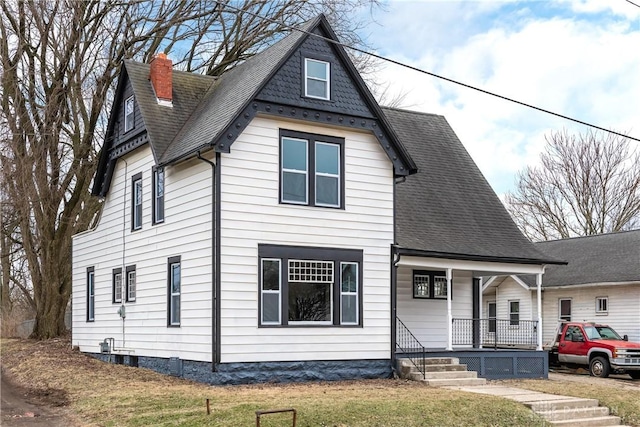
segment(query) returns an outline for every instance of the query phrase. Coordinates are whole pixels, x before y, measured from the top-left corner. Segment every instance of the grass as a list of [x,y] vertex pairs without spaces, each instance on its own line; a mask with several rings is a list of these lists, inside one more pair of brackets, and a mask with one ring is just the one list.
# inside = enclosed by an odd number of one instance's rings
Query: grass
[[[2,365],[13,381],[30,389],[30,395],[46,404],[65,406],[80,426],[251,426],[256,424],[255,410],[295,408],[298,414],[296,426],[329,426],[333,427],[356,426],[412,427],[419,426],[542,426],[544,422],[521,404],[495,397],[429,387],[417,382],[398,380],[369,380],[327,383],[279,384],[214,387],[158,374],[149,370],[104,363],[70,349],[68,341],[54,340],[39,342],[27,340],[2,340]],[[604,396],[607,392],[620,396],[617,406],[619,415],[625,412],[627,424],[638,424],[640,396],[608,390],[594,390]],[[261,427],[291,426],[291,414],[272,414],[261,418]],[[550,391],[554,385],[551,381],[525,381],[519,383],[524,387]],[[206,415],[205,399],[210,399],[211,415]],[[568,394],[566,386],[561,384],[556,389],[563,394]],[[585,388],[578,383],[575,392]]]
[[611,383],[611,385],[597,385],[580,382],[556,381],[528,380],[522,380],[518,381],[509,381],[510,384],[523,388],[547,393],[571,396],[577,397],[598,399],[601,406],[609,407],[612,415],[616,415],[622,418],[622,423],[627,425],[636,426],[640,426],[640,387],[633,389],[629,387],[622,389],[618,383]]

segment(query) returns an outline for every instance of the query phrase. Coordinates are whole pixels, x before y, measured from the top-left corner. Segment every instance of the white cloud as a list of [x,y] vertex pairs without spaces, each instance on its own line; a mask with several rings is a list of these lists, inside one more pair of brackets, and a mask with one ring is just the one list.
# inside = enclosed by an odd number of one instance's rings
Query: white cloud
[[[486,3],[493,6],[487,19],[487,9],[468,8],[468,23],[482,17],[491,21],[491,26],[475,22],[468,27],[484,28],[472,34],[463,34],[449,46],[442,44],[431,50],[429,43],[431,32],[421,26],[416,37],[410,32],[417,27],[410,22],[421,22],[427,27],[430,19],[422,20],[413,7],[401,11],[389,20],[399,26],[398,16],[411,21],[404,23],[406,33],[382,20],[385,34],[392,34],[393,43],[380,49],[385,55],[427,70],[531,104],[608,128],[630,132],[640,138],[640,72],[640,28],[625,20],[613,19],[608,15],[598,21],[572,14],[545,15],[528,7],[514,9],[511,4],[504,12],[506,25],[502,23],[502,12],[495,9],[496,3]],[[528,164],[534,164],[544,144],[544,134],[564,128],[584,132],[583,126],[501,100],[396,66],[387,66],[380,74],[381,79],[393,82],[393,89],[407,94],[405,101],[408,108],[445,115],[472,156],[496,191],[502,193],[512,187],[516,172]],[[454,25],[455,7],[446,4],[448,20],[440,26]],[[592,6],[589,2],[574,1],[569,5],[574,8]],[[406,45],[399,43],[400,38],[408,40]],[[394,3],[396,10],[403,3]]]

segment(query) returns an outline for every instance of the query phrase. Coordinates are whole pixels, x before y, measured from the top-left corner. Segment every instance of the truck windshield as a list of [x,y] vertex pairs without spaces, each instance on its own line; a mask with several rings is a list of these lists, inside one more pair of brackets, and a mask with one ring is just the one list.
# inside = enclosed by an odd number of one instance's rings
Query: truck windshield
[[602,339],[617,340],[623,340],[612,328],[603,326],[585,326],[584,329],[587,335],[590,340]]

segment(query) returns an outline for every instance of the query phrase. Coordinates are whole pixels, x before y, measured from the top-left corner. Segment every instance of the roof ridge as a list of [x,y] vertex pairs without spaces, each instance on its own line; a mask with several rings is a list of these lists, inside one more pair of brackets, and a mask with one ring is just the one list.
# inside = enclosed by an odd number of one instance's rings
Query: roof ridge
[[585,239],[617,235],[636,232],[640,232],[640,229],[635,229],[631,230],[625,230],[603,233],[595,234],[583,236],[576,236],[565,238],[555,239],[537,242],[534,242],[534,244],[543,244],[552,242],[567,241],[572,240]]

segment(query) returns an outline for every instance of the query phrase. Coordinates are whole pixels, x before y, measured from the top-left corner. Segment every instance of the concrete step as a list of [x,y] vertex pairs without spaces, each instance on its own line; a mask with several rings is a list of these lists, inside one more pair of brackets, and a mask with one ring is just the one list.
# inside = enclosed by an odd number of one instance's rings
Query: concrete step
[[536,413],[551,421],[574,420],[592,418],[605,417],[609,415],[609,408],[605,407],[596,407],[572,408],[548,411],[541,411]]
[[423,360],[420,358],[402,358],[398,360],[400,366],[411,366],[416,365],[420,366],[431,365],[459,365],[459,358],[447,357],[449,358],[426,358]]
[[477,378],[477,372],[471,371],[464,371],[442,372],[427,372],[423,377],[423,374],[417,371],[412,371],[407,377],[413,380],[419,381],[425,379],[462,379]]
[[597,399],[570,398],[568,399],[555,399],[546,401],[539,400],[531,402],[523,402],[524,404],[535,412],[559,410],[563,409],[580,408],[597,407],[599,403]]
[[430,386],[436,386],[434,387],[443,386],[467,386],[486,385],[486,379],[482,378],[455,378],[453,379],[431,379],[423,380],[424,383]]
[[[465,364],[455,364],[451,365],[426,365],[421,367],[423,371],[428,372],[466,372],[467,368]],[[400,371],[401,375],[407,375],[411,372],[418,372],[420,369],[412,364],[400,366]]]
[[570,420],[552,421],[548,421],[548,425],[563,427],[593,427],[616,426],[620,426],[620,417],[614,416],[606,416],[604,417],[599,417],[578,419]]

